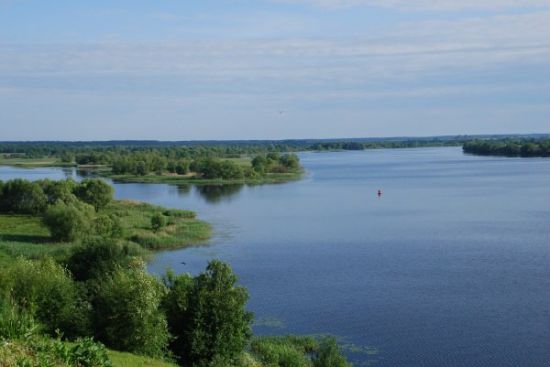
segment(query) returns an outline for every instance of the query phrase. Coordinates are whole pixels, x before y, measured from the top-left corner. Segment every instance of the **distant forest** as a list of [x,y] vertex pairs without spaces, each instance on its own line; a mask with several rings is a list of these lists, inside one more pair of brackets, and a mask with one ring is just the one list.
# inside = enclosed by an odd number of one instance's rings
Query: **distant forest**
[[463,149],[465,153],[479,155],[503,156],[512,157],[550,157],[550,139],[525,139],[521,140],[515,139],[508,139],[504,140],[477,140],[464,143]]
[[495,135],[449,136],[414,138],[399,137],[393,138],[316,139],[286,140],[245,140],[223,141],[175,141],[171,142],[159,141],[86,141],[72,142],[68,141],[0,142],[0,153],[5,158],[35,158],[54,157],[63,162],[84,165],[112,165],[117,158],[133,156],[142,154],[160,157],[169,161],[192,160],[199,158],[238,158],[245,155],[250,156],[272,153],[287,153],[303,151],[355,150],[452,146],[463,146],[466,153],[517,156],[547,156],[550,135],[540,135]]
[[407,148],[437,146],[458,146],[471,139],[466,137],[434,137],[432,138],[403,138],[381,139],[313,140],[309,139],[298,140],[202,141],[163,142],[159,141],[101,141],[79,142],[46,141],[42,142],[0,142],[0,154],[8,155],[12,157],[29,158],[55,157],[62,158],[67,162],[74,160],[80,164],[104,164],[111,160],[108,156],[117,156],[139,152],[154,152],[166,158],[193,159],[200,157],[236,158],[245,155],[265,154],[271,152],[323,151],[324,150],[357,150],[381,148]]

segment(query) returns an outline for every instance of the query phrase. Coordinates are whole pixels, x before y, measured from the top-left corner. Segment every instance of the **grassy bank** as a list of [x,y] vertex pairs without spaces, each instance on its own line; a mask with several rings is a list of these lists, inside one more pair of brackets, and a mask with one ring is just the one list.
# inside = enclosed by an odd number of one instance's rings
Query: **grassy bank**
[[63,162],[55,157],[33,158],[9,158],[4,155],[0,155],[0,166],[11,166],[25,168],[53,167],[71,167],[76,165],[73,163]]
[[[61,341],[45,337],[40,338],[36,337],[32,337],[25,340],[6,340],[0,341],[0,367],[16,366],[35,367],[41,366],[78,367],[88,365],[90,357],[81,352],[74,353],[75,343]],[[175,364],[161,360],[128,353],[106,350],[106,365],[110,364],[113,367],[176,367]],[[75,354],[83,354],[82,361],[77,362],[73,360]]]
[[[122,230],[122,240],[139,246],[147,250],[157,250],[184,247],[199,244],[207,240],[211,234],[211,229],[209,224],[203,221],[197,220],[194,212],[182,210],[171,210],[137,201],[114,201],[100,211],[101,214],[114,215],[120,219]],[[45,255],[49,255],[58,258],[65,256],[77,242],[62,243],[53,241],[47,228],[43,223],[40,216],[1,214],[0,219],[0,260],[12,257],[22,256],[30,258],[38,258]],[[166,219],[166,225],[157,231],[152,230],[151,219],[155,214],[160,214]]]

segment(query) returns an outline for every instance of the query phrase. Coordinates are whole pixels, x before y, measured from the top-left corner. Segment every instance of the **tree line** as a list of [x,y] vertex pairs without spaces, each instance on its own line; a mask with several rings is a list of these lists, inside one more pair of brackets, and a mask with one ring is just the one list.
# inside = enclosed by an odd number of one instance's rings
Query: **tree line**
[[82,165],[89,164],[106,164],[112,160],[112,156],[122,156],[139,152],[149,153],[153,152],[170,160],[191,159],[202,157],[234,158],[246,155],[268,154],[273,152],[288,153],[303,151],[332,150],[356,150],[382,148],[407,148],[427,146],[453,146],[460,145],[469,139],[463,137],[448,137],[450,138],[384,139],[371,140],[365,139],[341,140],[308,140],[258,141],[208,142],[159,142],[137,141],[103,142],[0,142],[0,153],[13,157],[41,158],[46,157],[55,157],[67,163],[74,162]]
[[72,180],[65,180],[55,181],[49,180],[31,181],[20,179],[16,179],[5,182],[0,181],[0,213],[21,214],[40,216],[50,231],[54,240],[64,242],[74,241],[88,234],[107,235],[114,237],[121,233],[120,222],[116,216],[99,214],[100,209],[108,205],[113,200],[113,188],[101,179],[87,179],[79,183]]
[[230,160],[213,157],[199,157],[194,159],[182,158],[171,159],[163,156],[156,152],[137,152],[121,156],[114,157],[107,164],[111,165],[113,174],[118,175],[130,174],[143,176],[152,173],[159,175],[167,173],[181,175],[192,173],[198,177],[209,179],[240,179],[246,177],[255,177],[264,175],[268,173],[294,173],[299,172],[301,168],[298,157],[293,154],[286,154],[282,155],[274,152],[263,155],[258,155],[253,158],[250,166],[242,165]]
[[507,156],[510,157],[550,157],[550,139],[528,139],[526,140],[477,140],[465,143],[463,147],[464,152],[469,154],[482,155]]

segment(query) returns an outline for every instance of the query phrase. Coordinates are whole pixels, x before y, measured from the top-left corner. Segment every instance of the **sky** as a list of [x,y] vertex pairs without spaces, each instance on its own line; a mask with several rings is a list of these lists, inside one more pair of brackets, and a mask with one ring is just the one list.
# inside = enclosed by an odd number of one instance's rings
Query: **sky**
[[550,133],[550,0],[112,0],[77,1],[71,0],[0,0],[0,140],[91,140],[136,139],[173,140],[327,138],[514,133]]

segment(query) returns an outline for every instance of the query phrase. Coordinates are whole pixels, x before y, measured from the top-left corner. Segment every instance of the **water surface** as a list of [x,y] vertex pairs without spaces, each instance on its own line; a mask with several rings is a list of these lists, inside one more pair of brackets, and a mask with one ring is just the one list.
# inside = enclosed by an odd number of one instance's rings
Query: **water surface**
[[[357,347],[351,357],[360,365],[381,366],[451,366],[538,367],[550,365],[550,159],[525,159],[464,156],[459,148],[430,148],[332,153],[305,153],[300,156],[309,174],[303,181],[279,185],[210,187],[131,184],[116,184],[116,197],[142,200],[166,206],[196,210],[201,218],[214,223],[215,236],[206,247],[159,253],[149,270],[160,274],[169,266],[180,272],[198,273],[210,258],[218,258],[230,262],[251,295],[249,306],[259,321],[255,328],[258,333],[334,334]],[[0,179],[75,176],[75,172],[59,169],[25,170],[0,167]],[[383,190],[382,198],[376,195],[378,188]]]

